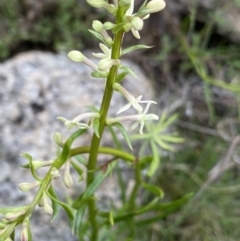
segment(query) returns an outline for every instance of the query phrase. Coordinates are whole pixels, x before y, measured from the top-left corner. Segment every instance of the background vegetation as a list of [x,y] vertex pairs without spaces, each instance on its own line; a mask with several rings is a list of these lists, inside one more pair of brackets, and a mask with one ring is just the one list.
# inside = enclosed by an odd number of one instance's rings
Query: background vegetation
[[[154,52],[150,50],[128,57],[138,62],[146,72],[154,81],[157,91],[157,98],[162,109],[178,112],[179,116],[175,129],[186,139],[185,144],[177,146],[175,151],[171,153],[161,152],[161,167],[155,180],[162,187],[166,194],[165,200],[174,200],[183,196],[187,193],[193,192],[197,195],[180,210],[170,215],[163,215],[162,220],[138,230],[139,240],[194,241],[200,240],[209,241],[225,240],[230,241],[240,240],[240,215],[240,178],[238,165],[234,161],[240,161],[240,142],[237,138],[240,134],[240,40],[235,37],[234,32],[219,13],[229,11],[229,3],[216,5],[216,7],[208,9],[196,2],[187,9],[168,8],[159,15],[157,14],[147,22],[142,36],[144,44],[155,45]],[[74,49],[85,49],[94,48],[96,44],[87,29],[91,28],[91,23],[93,19],[105,20],[105,12],[90,9],[84,1],[69,0],[45,1],[33,4],[26,0],[0,0],[0,60],[5,60],[20,52],[33,49],[46,50],[56,52]],[[232,1],[230,5],[234,8],[240,8],[239,1]],[[231,163],[227,170],[224,165],[216,168],[217,163],[224,163],[224,159],[227,164]],[[218,174],[215,180],[210,172],[214,167]],[[131,43],[131,39],[127,38],[127,44]],[[152,197],[144,197],[147,201]]]

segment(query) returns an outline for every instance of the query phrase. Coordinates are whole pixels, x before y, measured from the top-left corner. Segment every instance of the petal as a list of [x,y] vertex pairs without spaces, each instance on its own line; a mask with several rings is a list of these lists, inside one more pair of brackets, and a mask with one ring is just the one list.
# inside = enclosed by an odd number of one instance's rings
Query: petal
[[101,59],[106,58],[106,55],[102,53],[92,53],[93,56],[99,58],[103,58]]
[[140,39],[140,36],[138,31],[133,28],[131,28],[131,32],[132,32],[135,38]]
[[136,122],[130,127],[130,131],[132,131],[138,127],[139,123],[140,122]]
[[132,105],[134,109],[135,109],[140,113],[142,113],[142,109],[141,105],[139,105],[137,101],[135,102],[133,102]]
[[141,122],[140,127],[139,133],[142,135],[143,133],[143,128],[145,123],[143,122],[145,121],[141,121],[140,124]]
[[126,15],[132,15],[134,8],[134,0],[132,0],[129,8],[126,12]]
[[120,108],[118,112],[117,111],[117,115],[122,112],[125,111],[131,107],[131,103],[128,103],[128,104]]
[[108,59],[108,56],[110,59],[111,54],[111,50],[106,46],[104,44],[100,43],[99,45],[102,50]]

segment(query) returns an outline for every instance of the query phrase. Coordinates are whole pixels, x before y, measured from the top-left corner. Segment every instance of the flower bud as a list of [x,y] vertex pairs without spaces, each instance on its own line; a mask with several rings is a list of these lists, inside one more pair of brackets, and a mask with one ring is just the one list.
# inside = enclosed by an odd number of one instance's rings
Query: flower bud
[[57,168],[53,167],[50,172],[51,178],[54,179],[58,179],[60,176],[60,174]]
[[40,182],[35,182],[33,183],[20,183],[18,186],[19,189],[24,192],[28,191],[33,188],[40,185]]
[[141,18],[137,17],[133,17],[132,21],[131,22],[133,27],[137,30],[142,30],[143,26],[143,20]]
[[109,30],[115,27],[116,25],[110,22],[106,22],[103,24],[103,28],[106,30]]
[[153,13],[158,12],[164,9],[166,5],[166,3],[162,0],[153,0],[149,2],[146,6],[144,10],[148,11],[146,12],[149,13]]
[[93,29],[97,32],[99,32],[103,29],[103,25],[100,21],[96,20],[94,21],[93,21],[92,25]]
[[105,2],[104,0],[87,0],[88,4],[92,6],[93,7],[98,8],[102,8],[104,6]]
[[73,186],[73,181],[72,177],[70,173],[70,164],[71,163],[67,162],[66,161],[65,166],[64,179],[63,179],[65,186],[69,188]]
[[29,237],[28,236],[27,223],[25,222],[23,222],[22,229],[20,233],[20,240],[23,241],[28,241]]
[[55,134],[54,132],[53,138],[55,143],[61,147],[63,146],[63,141],[62,134],[58,132],[56,132]]
[[40,207],[43,207],[44,205],[44,200],[43,196],[42,196],[38,203],[39,208]]
[[116,7],[115,9],[114,5],[112,5],[103,0],[87,0],[88,4],[92,6],[92,7],[99,8],[104,8],[109,12],[113,14],[116,12]]
[[11,222],[15,220],[19,217],[25,214],[26,212],[26,210],[22,210],[22,211],[10,213],[5,214],[5,219]]
[[80,52],[76,50],[72,50],[74,51],[70,51],[68,54],[68,56],[72,61],[77,62],[83,62],[85,58],[85,56]]
[[43,208],[45,213],[51,215],[53,214],[53,210],[51,205],[50,205],[48,201],[48,197],[46,193],[44,191],[43,196],[43,205],[44,203]]

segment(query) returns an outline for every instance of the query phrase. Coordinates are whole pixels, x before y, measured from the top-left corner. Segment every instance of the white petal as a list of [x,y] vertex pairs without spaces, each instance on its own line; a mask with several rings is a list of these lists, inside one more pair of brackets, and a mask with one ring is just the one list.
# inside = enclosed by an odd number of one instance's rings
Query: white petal
[[126,12],[126,15],[132,15],[134,8],[134,0],[132,0],[129,8]]
[[130,127],[130,131],[132,131],[138,127],[139,123],[140,122],[136,122]]
[[142,109],[141,104],[140,106],[137,102],[133,102],[132,105],[134,109],[135,109],[140,113],[142,113]]
[[108,47],[101,43],[99,45],[102,50],[106,56],[106,57],[110,57],[111,53],[111,51]]
[[133,28],[131,28],[131,32],[132,32],[135,38],[140,39],[140,36],[138,31]]
[[128,103],[128,104],[119,109],[119,112],[118,110],[117,115],[122,112],[125,111],[131,107],[131,103]]
[[141,123],[139,132],[142,136],[143,132],[143,128],[145,123],[143,122],[145,121],[141,121]]
[[92,53],[92,55],[98,58],[106,58],[106,55],[102,53]]

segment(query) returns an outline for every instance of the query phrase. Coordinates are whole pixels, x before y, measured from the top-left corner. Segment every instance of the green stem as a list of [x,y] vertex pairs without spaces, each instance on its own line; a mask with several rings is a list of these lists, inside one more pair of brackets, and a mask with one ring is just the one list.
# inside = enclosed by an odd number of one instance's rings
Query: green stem
[[[109,72],[104,93],[102,101],[100,110],[99,127],[99,138],[94,134],[92,138],[89,157],[88,164],[87,187],[89,187],[93,181],[95,175],[94,171],[96,168],[98,151],[103,132],[105,127],[105,123],[110,105],[111,100],[113,92],[113,85],[115,81],[117,76],[118,66],[112,66]],[[93,197],[88,204],[89,215],[89,219],[92,229],[90,241],[96,241],[98,236],[98,224],[96,218],[96,213],[97,215],[96,209],[95,200]],[[121,44],[122,46],[123,31],[119,31],[114,37],[114,43],[112,49],[112,54],[111,59],[120,59]],[[123,14],[121,7],[120,6],[117,13],[116,22],[117,24],[122,22]]]
[[[127,161],[132,162],[136,159],[135,156],[132,155],[128,153],[121,150],[113,149],[115,148],[105,147],[99,147],[98,152],[99,153],[105,154],[109,154],[113,156],[121,158]],[[70,157],[81,154],[88,153],[90,152],[90,147],[88,146],[82,146],[80,147],[74,148],[70,150],[70,154],[69,155]]]
[[[136,160],[135,171],[135,184],[130,197],[129,200],[129,212],[135,212],[136,210],[136,201],[137,195],[141,182],[141,170],[139,165],[138,160]],[[134,215],[130,217],[128,221],[131,229],[131,238],[134,238],[135,234],[134,216]]]

